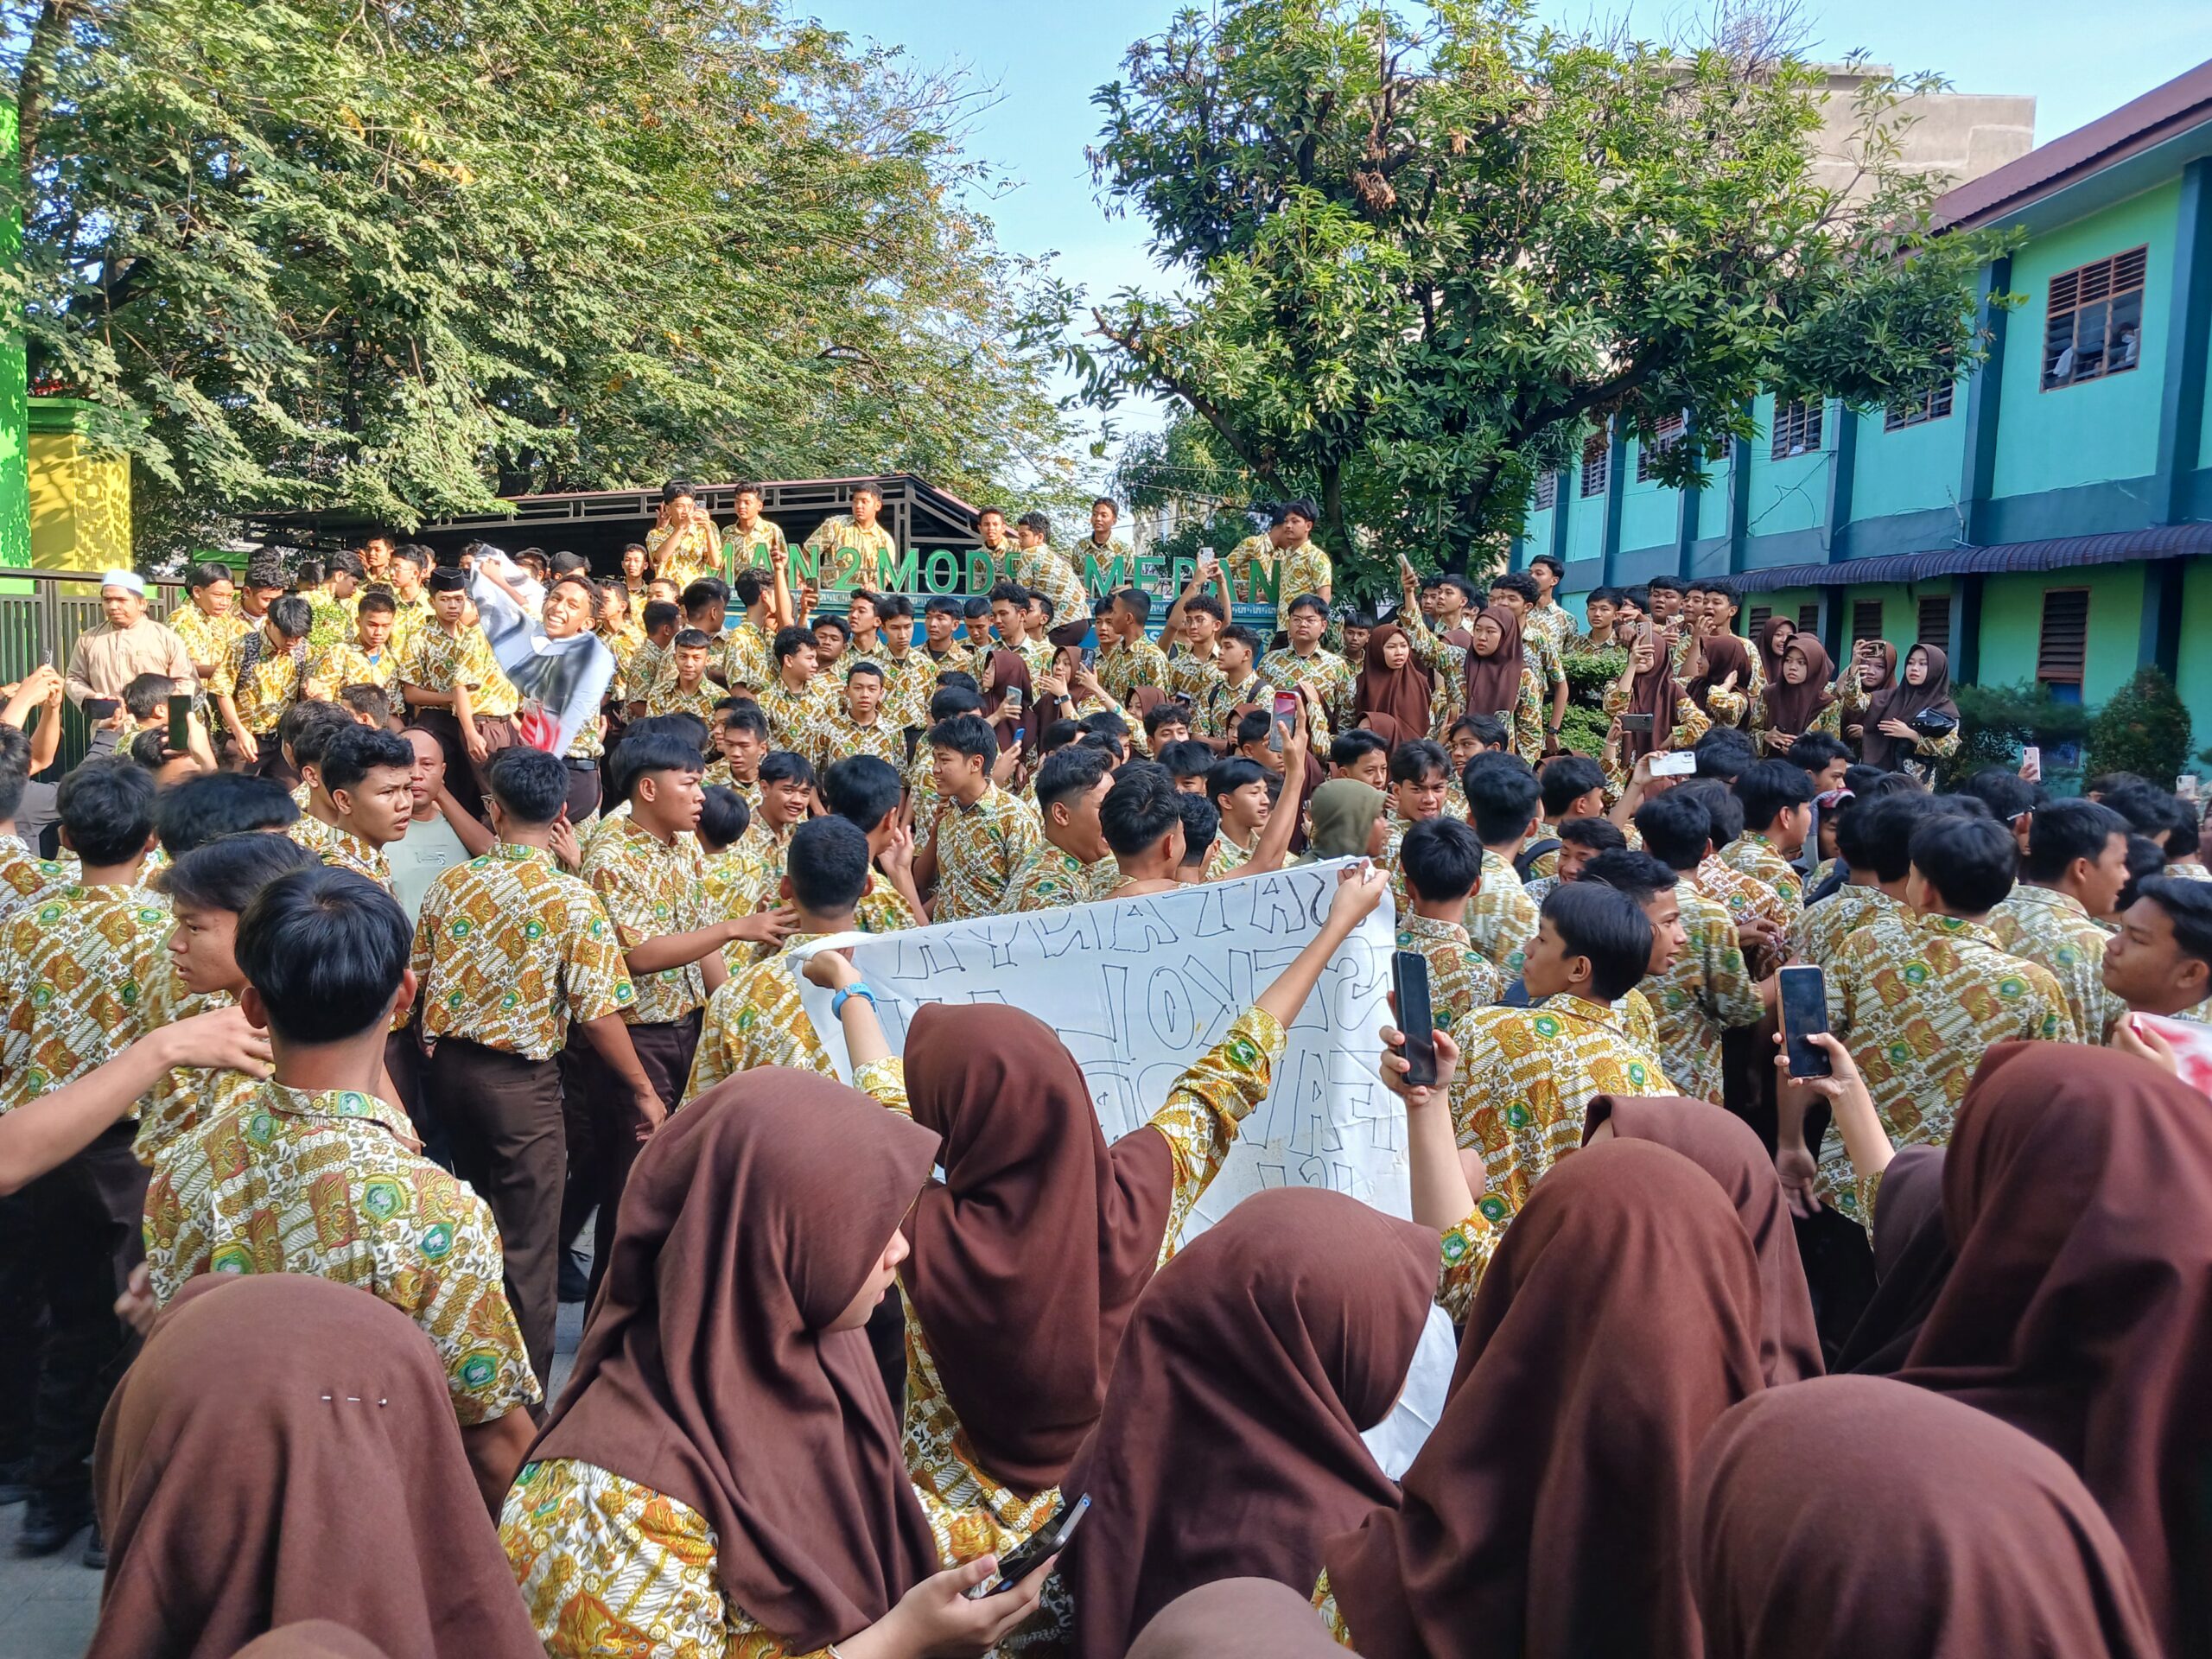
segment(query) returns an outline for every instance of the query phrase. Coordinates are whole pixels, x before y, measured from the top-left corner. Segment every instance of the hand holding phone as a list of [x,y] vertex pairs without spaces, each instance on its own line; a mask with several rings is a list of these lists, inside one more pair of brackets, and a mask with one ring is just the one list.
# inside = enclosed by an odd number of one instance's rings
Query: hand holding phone
[[1404,1036],[1403,1057],[1408,1064],[1403,1081],[1410,1087],[1433,1086],[1438,1077],[1427,963],[1418,952],[1397,950],[1392,956],[1392,981],[1398,1026]]
[[1036,1572],[1067,1545],[1089,1510],[1091,1502],[1086,1494],[1063,1506],[1052,1518],[1014,1548],[1000,1557],[996,1573],[967,1592],[970,1598],[978,1599],[1001,1594]]
[[1783,966],[1777,972],[1779,1016],[1789,1075],[1794,1078],[1828,1077],[1833,1072],[1833,1063],[1825,1050],[1808,1039],[1828,1033],[1824,970],[1817,965],[1794,963]]
[[1273,696],[1269,746],[1271,751],[1279,753],[1282,752],[1297,716],[1298,697],[1295,692],[1277,691]]
[[1697,762],[1696,754],[1688,749],[1654,753],[1650,758],[1649,775],[1653,777],[1682,778],[1694,776]]

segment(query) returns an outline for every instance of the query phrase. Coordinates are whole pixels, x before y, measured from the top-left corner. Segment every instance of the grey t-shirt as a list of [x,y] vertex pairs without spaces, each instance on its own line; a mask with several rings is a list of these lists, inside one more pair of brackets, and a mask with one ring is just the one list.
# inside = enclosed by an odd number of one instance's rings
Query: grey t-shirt
[[391,869],[394,895],[411,921],[416,918],[429,887],[442,871],[467,861],[470,855],[450,824],[441,815],[411,823],[403,838],[386,846],[385,855]]

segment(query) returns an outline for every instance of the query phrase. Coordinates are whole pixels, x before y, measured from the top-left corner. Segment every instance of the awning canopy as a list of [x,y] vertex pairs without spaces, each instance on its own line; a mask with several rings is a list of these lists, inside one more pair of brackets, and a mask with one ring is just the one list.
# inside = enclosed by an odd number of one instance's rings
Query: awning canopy
[[2212,554],[2212,523],[2190,523],[2088,536],[2052,538],[1980,547],[1952,547],[1832,563],[1793,564],[1732,573],[1727,580],[1739,591],[1752,592],[1807,587],[1830,588],[1875,583],[1910,583],[1950,575],[2018,573]]

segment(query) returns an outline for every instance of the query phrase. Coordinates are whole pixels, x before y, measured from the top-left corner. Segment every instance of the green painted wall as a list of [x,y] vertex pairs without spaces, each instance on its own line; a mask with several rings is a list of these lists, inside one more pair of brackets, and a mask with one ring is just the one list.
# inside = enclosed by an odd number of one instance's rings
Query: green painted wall
[[2177,688],[2190,715],[2196,747],[2212,745],[2212,652],[2202,643],[2212,639],[2212,560],[2189,560],[2183,575],[2183,602],[2179,638],[2183,645],[2177,660]]
[[1764,592],[1745,593],[1739,597],[1738,620],[1739,630],[1748,635],[1751,631],[1751,613],[1755,607],[1768,609],[1771,614],[1786,617],[1795,624],[1802,607],[1818,603],[1820,592],[1812,588],[1789,588]]
[[[2168,183],[2036,238],[2013,256],[2012,288],[2028,300],[2008,321],[1993,492],[1998,496],[2031,494],[2069,486],[2143,476],[2154,471],[2180,183],[2177,176]],[[2041,390],[2042,351],[2051,276],[2146,244],[2148,247],[2138,368],[2077,385]]]
[[1861,521],[1896,513],[1953,506],[1957,501],[1966,435],[1967,383],[1962,379],[1955,389],[1952,415],[1889,433],[1879,411],[1863,416],[1859,423],[1853,490],[1853,519]]
[[[1770,394],[1761,394],[1753,409],[1758,429],[1751,447],[1747,524],[1751,539],[1819,526],[1825,514],[1829,467],[1833,461],[1838,409],[1831,403],[1823,419],[1821,450],[1778,461],[1770,458],[1774,400]],[[1747,550],[1747,561],[1755,567],[1761,563],[1755,546]]]
[[1653,482],[1637,482],[1636,469],[1642,444],[1633,438],[1626,446],[1623,478],[1617,481],[1623,491],[1620,546],[1630,550],[1673,543],[1677,536],[1681,493]]
[[[10,317],[0,322],[0,566],[27,568],[31,564],[28,462],[28,407],[25,349],[18,319]],[[17,263],[21,245],[20,202],[15,158],[17,149],[16,112],[12,102],[0,103],[0,156],[8,159],[0,167],[0,263],[12,269]]]
[[2040,632],[2043,594],[2050,588],[2088,588],[2090,592],[2083,702],[2097,705],[2134,674],[2138,665],[2145,588],[2143,565],[2134,564],[2084,567],[2075,571],[1989,576],[1984,582],[1981,607],[1980,683],[1988,685],[2007,685],[2033,678]]

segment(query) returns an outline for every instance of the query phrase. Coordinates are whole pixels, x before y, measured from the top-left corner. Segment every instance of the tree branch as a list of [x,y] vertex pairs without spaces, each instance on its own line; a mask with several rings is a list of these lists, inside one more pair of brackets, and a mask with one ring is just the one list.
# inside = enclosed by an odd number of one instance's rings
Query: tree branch
[[1139,334],[1117,332],[1095,307],[1092,313],[1097,333],[1133,359],[1156,383],[1183,400],[1220,435],[1240,462],[1258,478],[1273,485],[1281,481],[1274,461],[1249,446],[1217,404],[1184,382],[1147,351]]

